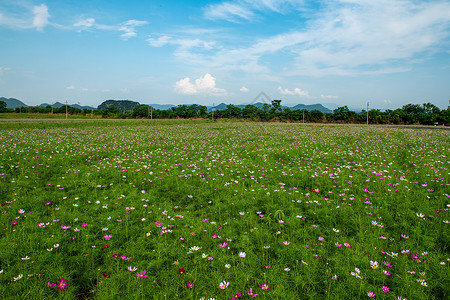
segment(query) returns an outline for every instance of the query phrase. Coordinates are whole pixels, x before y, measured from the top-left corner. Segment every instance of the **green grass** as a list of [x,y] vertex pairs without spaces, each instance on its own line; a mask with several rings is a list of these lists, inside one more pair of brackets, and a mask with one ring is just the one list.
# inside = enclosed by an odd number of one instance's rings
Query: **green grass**
[[[135,120],[57,121],[3,121],[0,125],[0,192],[1,196],[0,239],[0,295],[4,298],[130,299],[230,299],[238,290],[245,299],[250,288],[262,299],[364,299],[371,290],[378,299],[449,299],[449,279],[449,136],[446,131],[364,126],[324,126],[276,123],[218,122],[195,120]],[[55,283],[64,276],[69,285],[62,291],[49,286],[47,282]],[[137,278],[136,273],[144,270],[149,277]],[[227,289],[218,288],[223,280],[230,283]],[[372,268],[369,261],[378,261],[378,268]],[[268,291],[260,288],[265,282],[269,285]],[[382,292],[382,286],[390,287],[388,293]],[[187,282],[194,282],[194,288],[186,287]]]

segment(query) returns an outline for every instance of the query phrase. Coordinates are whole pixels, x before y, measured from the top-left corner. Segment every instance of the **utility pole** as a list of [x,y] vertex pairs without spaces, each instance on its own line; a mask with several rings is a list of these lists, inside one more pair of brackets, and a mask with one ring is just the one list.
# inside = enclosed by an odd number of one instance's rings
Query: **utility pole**
[[150,116],[150,105],[148,105],[148,119]]
[[215,107],[214,109],[214,104],[213,102],[212,113],[212,120],[214,120],[214,113]]
[[93,114],[94,106],[92,104],[91,117],[92,118],[93,118]]
[[66,121],[68,118],[68,100],[66,100]]
[[369,102],[367,102],[367,121],[366,122],[368,126],[369,124]]

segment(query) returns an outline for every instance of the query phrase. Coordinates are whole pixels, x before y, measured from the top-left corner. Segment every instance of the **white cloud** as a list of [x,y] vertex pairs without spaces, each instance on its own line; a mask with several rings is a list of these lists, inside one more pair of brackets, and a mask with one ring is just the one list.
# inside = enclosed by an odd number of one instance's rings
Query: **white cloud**
[[94,27],[96,23],[94,18],[87,18],[89,19],[84,19],[74,24],[75,27],[79,27],[81,31],[82,30],[83,30]]
[[212,20],[216,20],[220,19],[232,22],[249,21],[257,17],[257,12],[266,11],[270,11],[278,13],[282,13],[290,11],[293,9],[299,9],[304,5],[304,1],[294,0],[237,0],[233,1],[227,1],[217,4],[212,4],[206,7],[204,11],[205,18]]
[[48,20],[50,16],[47,6],[45,4],[41,4],[41,5],[33,7],[33,12],[34,16],[32,24],[32,26],[36,28],[37,30],[42,31],[44,27],[48,24]]
[[81,90],[85,92],[88,91],[88,88],[82,88]]
[[228,21],[233,22],[237,21],[241,19],[250,20],[255,14],[248,8],[242,5],[236,3],[228,2],[223,2],[223,3],[211,5],[206,8],[204,14],[206,18],[212,20],[223,19]]
[[171,39],[171,37],[169,36],[162,36],[156,39],[152,38],[147,39],[147,43],[148,42],[150,46],[155,47],[161,47],[167,44],[168,44]]
[[201,94],[215,96],[223,96],[227,95],[227,91],[224,89],[216,88],[216,84],[215,79],[211,74],[208,73],[201,77],[195,80],[195,83],[191,83],[190,79],[191,78],[187,77],[176,82],[174,90],[178,93],[188,95],[197,95]]
[[383,100],[383,102],[388,104],[392,103],[392,101],[388,99],[384,99],[386,100]]
[[126,88],[121,88],[120,91],[121,92],[124,94],[129,94],[130,92],[130,90]]
[[34,28],[40,31],[49,24],[50,15],[48,11],[48,7],[44,4],[39,5],[31,7],[19,2],[15,3],[19,8],[20,13],[6,15],[0,12],[0,26],[6,26],[15,29],[32,29]]
[[118,29],[118,31],[124,32],[125,33],[121,34],[121,37],[126,40],[132,37],[133,37],[137,36],[136,29],[135,27],[144,25],[149,23],[147,21],[129,20],[123,23],[122,23]]
[[66,89],[71,90],[75,89],[75,86],[73,85],[69,85],[71,86],[67,86]]
[[292,91],[291,91],[286,88],[287,89],[283,89],[280,85],[277,90],[282,94],[285,95],[297,95],[301,97],[309,97],[309,93],[308,91],[304,91],[299,88],[296,88]]
[[[375,75],[410,71],[419,54],[424,58],[428,54],[447,51],[444,41],[449,37],[450,15],[450,2],[443,0],[428,1],[402,0],[393,1],[389,0],[338,0],[336,1],[325,1],[319,8],[309,11],[306,23],[300,28],[293,28],[289,31],[272,36],[259,38],[248,47],[236,48],[224,47],[213,56],[189,52],[196,59],[191,61],[196,64],[201,63],[212,67],[233,70],[240,69],[250,73],[258,69],[265,70],[267,77],[272,71],[263,62],[267,56],[277,54],[281,62],[276,65],[283,70],[282,76],[316,76],[335,75],[352,76],[364,74]],[[289,11],[283,8],[288,7],[292,13],[298,13],[304,1],[261,0],[235,0],[207,6],[205,10],[205,17],[227,19],[235,22],[240,14],[224,8],[232,7],[237,11],[245,11],[240,20],[247,20],[259,10],[265,9],[283,13]],[[241,6],[239,10],[231,4]],[[284,66],[282,57],[286,58]]]
[[338,96],[330,95],[325,95],[321,94],[320,97],[323,99],[335,99],[339,98]]
[[244,86],[240,88],[240,91],[243,92],[247,92],[250,90]]

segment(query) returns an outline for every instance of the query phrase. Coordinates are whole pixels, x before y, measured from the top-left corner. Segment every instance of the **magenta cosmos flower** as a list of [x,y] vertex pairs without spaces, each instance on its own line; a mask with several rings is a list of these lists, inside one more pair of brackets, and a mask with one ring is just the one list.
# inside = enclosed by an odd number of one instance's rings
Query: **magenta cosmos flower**
[[382,286],[382,290],[385,294],[386,293],[390,292],[390,288],[384,285]]
[[69,284],[67,280],[64,280],[63,276],[62,278],[58,280],[56,287],[56,290],[65,290],[66,288]]
[[262,290],[268,290],[270,288],[268,284],[266,283],[262,283],[264,284],[260,284],[262,285],[260,286]]
[[253,293],[253,292],[251,287],[248,293],[249,296],[253,298],[257,296],[257,294]]
[[196,285],[192,282],[187,282],[186,285],[187,288],[192,288]]
[[139,273],[136,273],[136,276],[139,278],[144,278],[149,276],[144,274],[147,272],[145,271],[147,270],[144,270]]

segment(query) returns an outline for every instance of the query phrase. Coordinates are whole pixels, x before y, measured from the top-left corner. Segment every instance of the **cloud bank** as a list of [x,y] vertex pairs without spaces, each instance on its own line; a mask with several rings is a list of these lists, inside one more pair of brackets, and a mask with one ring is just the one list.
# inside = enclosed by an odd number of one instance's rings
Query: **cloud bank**
[[174,88],[177,93],[187,95],[202,95],[221,96],[225,96],[229,93],[224,89],[218,88],[216,86],[215,78],[211,74],[207,73],[202,77],[195,79],[195,83],[192,83],[189,77],[177,81]]

